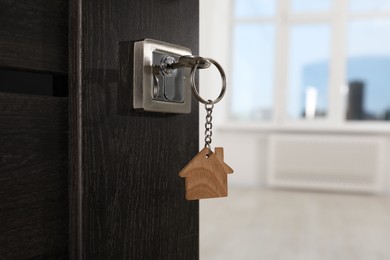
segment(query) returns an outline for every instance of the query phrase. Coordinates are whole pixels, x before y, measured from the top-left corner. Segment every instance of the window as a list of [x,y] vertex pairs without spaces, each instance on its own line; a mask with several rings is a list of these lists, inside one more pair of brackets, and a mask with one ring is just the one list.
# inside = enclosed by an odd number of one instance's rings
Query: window
[[232,36],[233,37],[232,72],[233,97],[231,106],[230,117],[236,120],[245,120],[287,124],[291,122],[305,122],[309,120],[321,121],[333,125],[359,120],[390,120],[390,0],[235,0],[234,4]]
[[235,17],[239,18],[258,17],[262,17],[271,16],[275,15],[276,9],[275,0],[243,0],[239,1],[236,1],[234,11],[235,9]]
[[347,59],[347,83],[349,87],[348,99],[347,116],[347,120],[390,120],[390,19],[355,19],[348,22]]
[[274,81],[274,63],[275,59],[274,55],[275,41],[275,27],[271,24],[262,24],[258,25],[248,24],[238,24],[235,28],[235,50],[233,54],[233,69],[235,73],[233,77],[233,95],[235,98],[232,107],[232,113],[235,118],[260,119],[271,119],[272,115],[272,102]]
[[289,48],[287,84],[288,86],[288,116],[294,118],[307,117],[305,118],[323,117],[327,115],[328,97],[329,61],[330,53],[330,25],[321,23],[317,24],[302,24],[289,26]]
[[[244,0],[240,1],[236,1],[235,14],[238,20],[234,27],[234,34],[233,69],[234,73],[233,78],[233,96],[235,97],[232,103],[231,116],[236,119],[251,119],[270,120],[272,116],[274,78],[275,46],[275,25],[272,21],[275,14],[276,8],[274,0]],[[266,22],[255,23],[247,20],[248,19],[259,17],[265,18]]]
[[330,0],[292,0],[291,3],[291,11],[295,13],[296,12],[312,12],[325,11],[329,11],[331,7],[332,1]]

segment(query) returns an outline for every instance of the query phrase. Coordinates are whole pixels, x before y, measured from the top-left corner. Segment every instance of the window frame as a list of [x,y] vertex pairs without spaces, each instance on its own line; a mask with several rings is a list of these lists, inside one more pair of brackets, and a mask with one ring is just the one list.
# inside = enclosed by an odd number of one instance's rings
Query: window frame
[[[370,120],[353,121],[346,119],[346,96],[347,86],[345,81],[347,68],[346,42],[348,33],[348,23],[350,20],[388,18],[390,17],[390,11],[372,11],[357,13],[348,10],[348,4],[349,0],[333,0],[329,11],[312,13],[294,13],[290,8],[291,4],[291,0],[276,0],[276,12],[274,16],[268,17],[235,18],[233,9],[236,0],[231,0],[231,40],[233,43],[234,31],[235,25],[240,23],[251,24],[261,24],[274,23],[275,27],[275,41],[276,45],[275,50],[273,101],[272,109],[273,113],[271,120],[261,120],[241,122],[231,119],[230,114],[227,117],[227,125],[238,124],[242,126],[270,129],[298,129],[327,130],[388,131],[390,130],[390,121]],[[288,99],[288,64],[290,40],[289,35],[290,27],[295,24],[303,24],[305,23],[322,23],[329,24],[331,32],[331,41],[330,52],[328,98],[327,116],[322,118],[309,119],[301,118],[290,118],[287,111]],[[230,44],[230,54],[234,49],[233,44]],[[229,103],[233,103],[231,96]],[[232,68],[229,69],[233,72]]]

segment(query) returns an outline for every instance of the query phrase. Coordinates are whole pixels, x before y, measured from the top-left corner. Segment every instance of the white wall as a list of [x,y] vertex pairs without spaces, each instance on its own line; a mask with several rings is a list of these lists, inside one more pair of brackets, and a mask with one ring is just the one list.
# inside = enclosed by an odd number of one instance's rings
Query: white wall
[[[229,101],[231,97],[230,84],[231,67],[229,63],[229,52],[231,41],[230,19],[231,5],[231,0],[200,0],[200,56],[209,57],[214,59],[220,63],[226,72],[228,85],[226,94],[222,101],[215,105],[213,113],[213,138],[212,147],[221,146],[225,148],[225,161],[235,170],[235,174],[229,176],[230,185],[235,186],[257,187],[265,185],[266,138],[260,134],[240,131],[222,130],[227,121],[228,109]],[[201,95],[208,99],[217,97],[221,88],[221,82],[217,70],[200,71],[200,77]],[[205,113],[204,106],[200,105],[200,147],[203,147]]]
[[[229,75],[231,75],[229,63],[230,29],[230,0],[200,0],[200,55],[204,57],[208,57],[217,61],[224,69],[227,76],[228,86],[228,90],[222,101],[215,106],[213,121],[217,126],[226,120],[226,111],[228,107],[228,101],[230,97],[229,86],[230,86]],[[201,88],[200,92],[204,99],[214,99],[219,95],[221,88],[221,83],[219,74],[214,66],[210,69],[200,71],[200,84]],[[200,105],[201,118],[201,122],[204,122],[204,107]],[[201,128],[201,133],[203,133],[205,129]]]

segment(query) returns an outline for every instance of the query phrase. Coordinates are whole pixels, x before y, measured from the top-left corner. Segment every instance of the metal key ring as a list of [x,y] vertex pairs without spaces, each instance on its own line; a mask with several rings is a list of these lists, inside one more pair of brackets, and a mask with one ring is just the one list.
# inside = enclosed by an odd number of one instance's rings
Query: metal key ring
[[220,74],[222,82],[222,86],[221,91],[219,95],[214,101],[210,100],[206,100],[202,98],[197,90],[195,79],[196,71],[199,65],[199,63],[197,63],[192,67],[191,72],[190,83],[192,90],[193,93],[198,100],[200,102],[204,104],[215,104],[219,102],[224,96],[226,91],[226,76],[224,71],[222,67],[219,63],[214,60],[210,58],[202,58],[205,60],[213,64],[218,70]]

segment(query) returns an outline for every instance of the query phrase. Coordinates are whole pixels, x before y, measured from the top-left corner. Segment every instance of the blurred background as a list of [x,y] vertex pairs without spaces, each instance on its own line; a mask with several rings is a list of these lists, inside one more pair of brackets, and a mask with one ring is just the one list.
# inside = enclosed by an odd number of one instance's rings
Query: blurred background
[[[229,178],[229,198],[201,201],[201,259],[390,259],[390,26],[390,0],[200,0],[200,54],[216,59],[225,68],[228,78],[228,92],[224,99],[216,105],[213,114],[213,146],[224,146],[225,160],[235,171]],[[220,79],[216,68],[200,72],[201,92],[204,97],[214,99],[220,91]],[[205,110],[200,106],[200,140],[203,140]]]

